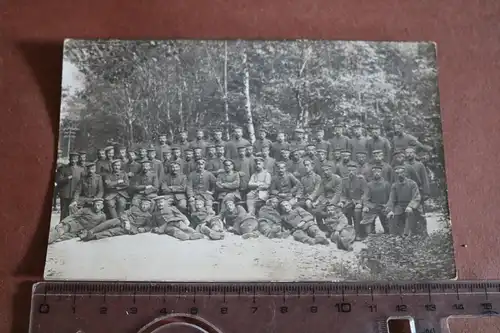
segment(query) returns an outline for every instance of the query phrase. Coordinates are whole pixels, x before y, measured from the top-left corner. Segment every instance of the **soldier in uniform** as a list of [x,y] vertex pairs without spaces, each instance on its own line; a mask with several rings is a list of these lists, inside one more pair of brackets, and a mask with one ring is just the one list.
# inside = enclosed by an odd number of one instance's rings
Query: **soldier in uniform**
[[195,161],[199,159],[204,157],[203,150],[201,147],[194,147],[193,149],[192,147],[193,151],[194,159]]
[[151,162],[152,169],[156,174],[159,181],[161,182],[165,173],[162,161],[156,159],[156,149],[153,147],[151,147],[147,149],[148,158]]
[[367,142],[367,138],[363,136],[363,129],[360,123],[355,123],[352,128],[353,132],[353,136],[349,141],[349,146],[351,150],[351,154],[352,156],[356,156],[358,152],[361,152],[368,153]]
[[284,146],[281,151],[281,157],[279,160],[280,162],[284,162],[287,167],[287,170],[292,168],[292,161],[290,158],[290,152],[289,148],[285,148]]
[[182,157],[182,154],[180,146],[176,145],[172,145],[171,147],[172,155],[171,162],[177,162],[181,167],[181,171],[183,166],[184,161]]
[[277,174],[272,177],[270,189],[270,194],[277,197],[281,200],[287,200],[290,204],[294,205],[298,202],[298,198],[301,198],[302,194],[302,184],[293,174],[289,173],[286,169],[286,163],[282,162],[277,162]]
[[290,152],[290,144],[286,141],[286,137],[285,132],[281,131],[277,133],[277,138],[276,142],[272,143],[271,148],[271,156],[277,160],[277,161],[282,159],[282,150],[285,149]]
[[56,162],[56,168],[54,186],[53,196],[52,203],[52,209],[55,210],[57,209],[57,198],[59,195],[59,188],[57,184],[57,176],[59,172],[60,168],[61,168],[65,165],[64,160],[62,156],[63,151],[60,149],[58,149],[58,154]]
[[242,190],[246,190],[249,178],[253,173],[254,169],[254,165],[250,164],[253,162],[246,156],[246,146],[242,145],[237,147],[238,154],[238,158],[234,159],[235,170],[239,172],[240,178],[240,185]]
[[265,205],[260,208],[258,216],[259,228],[260,233],[268,238],[287,238],[290,234],[282,230],[281,219],[282,221],[281,213],[278,211],[279,201],[278,199],[274,197],[267,200]]
[[163,151],[163,169],[164,173],[163,177],[166,175],[170,173],[170,165],[172,161],[172,152],[170,149],[168,150]]
[[341,203],[343,207],[345,216],[347,217],[349,225],[354,225],[356,232],[356,236],[357,240],[362,239],[363,235],[360,229],[360,223],[362,219],[362,214],[363,204],[362,199],[366,191],[367,183],[365,179],[362,175],[358,175],[357,172],[358,165],[354,162],[349,162],[348,167],[349,173],[347,177],[342,180],[343,187]]
[[103,208],[103,198],[94,198],[92,208],[83,208],[76,213],[63,219],[63,220],[50,230],[48,243],[51,244],[58,241],[66,240],[77,237],[84,230],[88,230],[92,228],[106,220],[106,217],[102,210]]
[[333,150],[333,155],[331,161],[335,164],[333,165],[337,165],[341,164],[343,159],[342,154],[343,151],[347,151],[349,154],[349,159],[350,157],[350,151],[348,150],[337,148]]
[[386,205],[389,199],[391,188],[391,184],[382,177],[382,167],[378,165],[373,165],[372,168],[373,178],[367,185],[367,189],[363,198],[363,218],[360,224],[360,228],[362,229],[362,234],[367,235],[375,232],[375,221],[378,216],[379,218],[385,234],[389,233],[389,227],[386,215]]
[[212,144],[213,144],[214,147],[218,145],[225,147],[226,143],[222,138],[223,136],[223,131],[219,129],[218,129],[214,131]]
[[189,149],[191,149],[190,144],[188,140],[188,132],[184,130],[180,134],[178,145],[181,151],[182,155],[185,155],[185,151]]
[[321,177],[323,177],[323,170],[322,166],[326,163],[330,163],[327,159],[327,150],[321,148],[317,150],[317,156],[318,156],[315,164],[314,165],[314,172],[320,176]]
[[81,151],[77,154],[79,154],[78,166],[82,167],[80,168],[85,168],[87,159],[87,153],[85,151]]
[[330,162],[323,164],[323,177],[321,177],[321,182],[319,188],[311,195],[313,202],[313,211],[317,218],[318,224],[322,225],[326,212],[327,205],[334,205],[337,207],[338,215],[343,215],[342,207],[339,203],[342,195],[342,179],[338,175],[334,173],[335,166]]
[[136,159],[136,153],[133,151],[129,151],[128,154],[128,158],[127,162],[123,164],[123,160],[122,163],[122,169],[127,175],[130,179],[136,175],[141,172],[142,168],[142,167],[141,163],[137,162]]
[[264,129],[260,129],[258,139],[254,142],[253,146],[254,150],[255,153],[259,153],[262,152],[262,147],[265,146],[270,147],[272,146],[272,142],[268,139],[267,138],[267,131]]
[[[382,150],[373,150],[372,155],[373,155],[373,159],[371,165],[379,167],[381,170],[381,175],[383,179],[390,183],[394,182],[393,181],[393,170],[391,166],[387,163],[385,161],[384,154]],[[369,181],[373,179],[373,174],[371,174],[369,178],[367,180]]]
[[127,202],[129,198],[128,190],[129,184],[129,179],[126,173],[121,170],[121,160],[114,160],[112,163],[112,167],[113,169],[111,173],[104,176],[104,180],[105,196],[104,196],[106,207],[108,211],[110,218],[115,218],[122,214],[125,210]]
[[420,192],[416,183],[412,180],[406,177],[406,171],[404,165],[399,165],[394,168],[396,179],[392,185],[387,207],[389,223],[390,233],[397,235],[414,235],[418,234],[418,222],[422,213],[421,200]]
[[225,208],[222,210],[221,217],[225,222],[228,227],[228,231],[242,236],[243,239],[259,237],[258,228],[258,222],[255,217],[247,213],[245,209],[241,206],[235,204],[237,199],[234,195],[230,194],[225,197],[224,202]]
[[187,199],[186,195],[187,185],[187,178],[181,171],[181,165],[177,162],[171,162],[171,166],[170,173],[166,175],[162,182],[161,181],[160,190],[161,194],[164,195],[167,200],[173,200],[173,204],[183,213],[187,213]]
[[396,166],[403,165],[404,165],[405,161],[405,152],[400,150],[395,150],[393,153],[393,157],[392,166],[393,170]]
[[167,143],[167,135],[165,134],[160,134],[158,140],[159,138],[159,144],[157,148],[156,149],[156,156],[158,156],[162,161],[166,161],[163,158],[165,152],[171,150],[169,145]]
[[214,144],[210,143],[208,144],[207,145],[207,152],[206,150],[207,161],[209,161],[215,158],[216,158],[216,146]]
[[264,165],[264,169],[266,169],[271,175],[274,174],[276,161],[274,158],[270,157],[270,147],[265,145],[261,147],[261,153],[257,155],[257,156],[262,158]]
[[239,157],[240,154],[238,152],[238,147],[245,147],[251,143],[247,140],[243,138],[243,129],[240,127],[236,127],[233,131],[233,139],[227,142],[225,149],[226,151],[226,157],[230,159],[235,160]]
[[255,215],[256,209],[256,204],[259,200],[265,202],[269,196],[269,189],[271,184],[271,180],[272,176],[264,167],[265,160],[261,157],[257,157],[255,160],[255,167],[256,171],[252,175],[248,183],[248,188],[249,192],[247,194],[246,199],[248,211],[251,215]]
[[195,200],[199,199],[203,200],[206,204],[206,209],[212,210],[213,202],[214,199],[213,196],[215,188],[216,179],[214,175],[210,172],[205,170],[206,162],[203,158],[196,161],[197,165],[197,170],[188,175],[187,188],[187,194],[190,211],[195,211]]
[[155,198],[156,211],[153,214],[153,219],[152,224],[154,227],[152,231],[153,233],[162,234],[166,234],[182,241],[202,239],[203,235],[197,232],[189,226],[190,222],[185,215],[180,212],[176,207],[170,205],[170,201],[165,199],[162,195]]
[[97,240],[110,237],[125,235],[134,235],[151,231],[152,229],[151,223],[152,225],[151,203],[150,199],[142,198],[137,206],[133,206],[123,214],[116,218],[107,220],[101,223],[89,230],[83,230],[80,234],[80,239],[83,241]]
[[196,162],[194,159],[194,155],[193,150],[189,149],[184,150],[185,157],[184,155],[184,160],[182,165],[182,169],[183,173],[184,174],[189,177],[190,174],[196,170]]
[[313,165],[315,165],[316,164],[318,159],[317,157],[316,144],[314,143],[308,143],[306,147],[305,156],[304,154],[304,159],[308,159],[312,161]]
[[298,129],[295,129],[295,140],[291,142],[291,146],[293,150],[305,150],[306,146],[307,146],[307,142],[305,138],[305,133],[304,129],[300,128],[296,128]]
[[339,123],[334,125],[333,132],[334,130],[333,136],[330,140],[330,147],[329,158],[330,160],[334,160],[333,152],[336,150],[344,150],[349,149],[349,138],[344,135],[343,134],[344,128],[342,124]]
[[128,163],[129,161],[127,154],[127,149],[125,146],[121,145],[119,145],[118,148],[118,157],[121,161],[122,163],[122,167]]
[[246,157],[248,158],[250,165],[251,167],[252,165],[252,172],[254,171],[255,159],[254,148],[252,145],[248,145],[247,147],[246,145]]
[[348,176],[349,172],[348,168],[348,164],[352,162],[351,159],[351,152],[348,150],[344,150],[340,153],[342,158],[341,163],[336,164],[336,172],[341,178],[345,178]]
[[101,148],[97,150],[98,158],[96,162],[96,165],[97,173],[101,175],[102,176],[110,172],[111,170],[111,165],[110,161],[106,158],[106,154],[105,150]]
[[314,172],[314,165],[312,161],[308,159],[303,160],[305,173],[301,179],[302,187],[303,189],[302,194],[302,198],[299,200],[298,205],[306,210],[311,211],[313,207],[313,202],[315,199],[314,195],[319,192],[320,187],[321,183],[321,177]]
[[240,189],[240,177],[239,173],[234,170],[234,162],[227,158],[224,162],[224,172],[219,174],[217,178],[215,186],[217,195],[217,199],[222,203],[225,196],[231,193],[239,200],[241,200]]
[[361,152],[361,151],[356,154],[356,161],[358,165],[358,168],[357,173],[363,176],[368,181],[370,180],[371,174],[371,167],[369,163],[367,161],[367,153],[365,152]]
[[388,163],[392,160],[391,152],[392,154],[392,148],[389,140],[381,135],[381,130],[379,125],[373,124],[371,127],[371,137],[367,141],[368,155],[368,159],[371,160],[373,159],[373,151],[377,150],[381,150],[384,155],[384,161]]
[[150,159],[148,157],[148,155],[147,148],[144,146],[140,146],[138,149],[138,153],[139,159],[138,157],[137,162],[141,163],[142,161]]
[[339,250],[352,251],[353,249],[352,245],[355,240],[355,231],[353,226],[348,225],[347,217],[343,214],[335,204],[328,204],[326,208],[326,214],[324,218],[323,222],[327,231],[327,237],[330,238],[331,242],[336,244],[336,245]]
[[280,203],[282,210],[282,220],[285,228],[289,230],[295,240],[304,243],[312,245],[319,244],[329,245],[329,242],[324,233],[319,228],[312,214],[300,207],[293,208],[291,202],[285,200]]
[[190,217],[196,232],[200,233],[206,236],[212,240],[220,240],[224,239],[224,228],[223,223],[219,216],[215,215],[215,213],[206,209],[204,200],[196,200],[195,205],[195,211],[191,213]]
[[316,132],[316,136],[314,140],[316,151],[321,150],[325,150],[327,153],[330,152],[330,144],[328,141],[324,140],[324,137],[325,133],[323,129],[318,129]]
[[205,157],[206,152],[206,148],[208,144],[208,142],[204,140],[204,131],[202,130],[197,130],[195,139],[190,143],[190,148],[192,148],[196,153],[195,148],[199,148],[201,152],[201,157]]
[[291,162],[288,169],[288,172],[292,173],[296,178],[300,179],[306,172],[303,162],[303,160],[301,156],[300,149],[295,149],[292,151],[291,158]]
[[70,205],[73,200],[74,196],[83,173],[84,169],[77,165],[79,156],[78,153],[70,153],[70,160],[68,165],[60,167],[60,168],[56,176],[56,181],[58,186],[59,192],[60,201],[61,209],[61,214],[60,219],[61,221],[65,218],[70,215]]
[[152,168],[151,161],[142,161],[142,171],[138,174],[132,177],[130,181],[129,191],[132,196],[132,206],[139,206],[142,199],[146,199],[150,200],[157,196],[157,193],[159,189],[159,182],[158,178],[156,174]]
[[219,174],[224,172],[224,167],[223,163],[225,159],[224,154],[225,156],[224,146],[220,145],[216,145],[215,150],[215,156],[207,161],[207,164],[206,169],[214,174],[216,178]]
[[417,138],[411,135],[404,132],[401,124],[398,123],[394,125],[393,147],[395,151],[403,151],[407,148],[411,146],[417,147],[425,151],[431,151],[433,147],[430,147],[419,142]]
[[101,176],[98,174],[96,174],[96,168],[95,163],[87,163],[86,168],[86,173],[82,175],[80,180],[77,185],[74,195],[73,200],[69,207],[71,215],[75,213],[80,209],[84,207],[91,207],[94,198],[102,198],[104,193],[103,181]]

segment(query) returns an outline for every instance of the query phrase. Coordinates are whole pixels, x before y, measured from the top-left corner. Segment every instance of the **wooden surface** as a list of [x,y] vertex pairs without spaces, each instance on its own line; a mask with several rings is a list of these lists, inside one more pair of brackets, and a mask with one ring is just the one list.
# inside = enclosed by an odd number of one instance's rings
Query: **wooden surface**
[[116,1],[92,0],[5,0],[0,3],[0,139],[2,185],[0,191],[0,332],[27,332],[31,282],[42,278],[50,213],[50,200],[59,110],[62,43],[64,37],[173,38],[293,38],[391,40],[432,40],[438,43],[439,77],[450,201],[459,279],[500,279],[500,243],[496,241],[500,236],[500,173],[498,168],[500,160],[500,93],[500,0],[463,0],[447,1],[425,0],[349,0],[252,0],[182,0]]

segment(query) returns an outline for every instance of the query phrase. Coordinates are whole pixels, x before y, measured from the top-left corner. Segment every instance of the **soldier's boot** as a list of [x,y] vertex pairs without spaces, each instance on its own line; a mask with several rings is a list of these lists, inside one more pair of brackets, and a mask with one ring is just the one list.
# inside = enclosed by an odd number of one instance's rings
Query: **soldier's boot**
[[315,239],[311,238],[307,238],[303,240],[303,243],[311,245],[315,245],[316,243]]
[[242,236],[243,239],[256,238],[260,237],[259,236],[259,233],[256,231],[251,231],[253,232],[244,233]]
[[203,234],[196,232],[189,234],[189,240],[195,240],[202,239],[204,238]]
[[330,243],[328,239],[324,236],[318,236],[314,238],[315,244],[329,245]]
[[224,234],[223,232],[219,232],[212,230],[209,231],[208,237],[212,240],[220,240],[224,239]]
[[80,240],[83,241],[89,241],[95,239],[96,239],[95,234],[90,230],[82,230],[79,235]]

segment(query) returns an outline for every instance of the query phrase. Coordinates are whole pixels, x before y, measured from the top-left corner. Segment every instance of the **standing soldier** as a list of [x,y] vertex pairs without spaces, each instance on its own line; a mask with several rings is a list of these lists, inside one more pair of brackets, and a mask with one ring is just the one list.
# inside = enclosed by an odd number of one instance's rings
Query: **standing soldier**
[[350,151],[348,150],[337,148],[333,150],[333,155],[331,159],[334,165],[338,165],[342,163],[342,158],[343,160],[342,153],[343,151],[347,151],[349,154],[350,157]]
[[195,161],[199,159],[204,157],[203,150],[201,147],[194,147],[193,149],[192,147],[194,158]]
[[242,190],[245,190],[249,179],[252,174],[254,169],[254,165],[250,165],[252,161],[246,156],[246,146],[242,145],[237,147],[238,157],[234,161],[235,170],[239,172],[240,178],[240,185]]
[[216,145],[215,150],[215,156],[207,161],[207,164],[206,169],[214,174],[216,178],[220,173],[224,172],[224,167],[223,163],[225,159],[224,154],[225,156],[225,149],[223,145]]
[[130,183],[129,190],[132,197],[132,206],[138,207],[142,199],[146,199],[150,200],[157,196],[157,193],[159,189],[159,182],[158,178],[156,174],[152,169],[151,161],[142,161],[142,171],[130,179]]
[[294,205],[298,202],[298,198],[302,197],[302,185],[300,181],[292,174],[287,171],[286,163],[282,162],[277,162],[277,174],[272,177],[270,189],[270,195],[277,197],[281,200],[287,200],[290,204]]
[[306,146],[307,146],[307,142],[305,138],[305,133],[304,129],[300,128],[296,128],[298,129],[295,129],[295,140],[291,142],[291,146],[293,150],[305,150]]
[[212,210],[213,202],[214,198],[213,197],[215,187],[216,179],[214,175],[210,172],[205,170],[206,162],[203,158],[196,161],[197,166],[196,171],[192,172],[188,177],[187,186],[187,194],[190,211],[195,211],[195,200],[200,199],[204,201],[208,210]]
[[186,195],[187,185],[187,179],[186,175],[182,174],[180,163],[172,161],[171,166],[170,173],[166,175],[163,181],[160,186],[160,190],[162,195],[164,195],[167,200],[173,199],[174,204],[182,213],[187,213],[187,199]]
[[243,129],[240,127],[236,127],[233,131],[233,139],[227,142],[225,149],[226,153],[226,157],[233,160],[237,159],[239,155],[238,151],[238,147],[245,147],[251,143],[247,140],[243,138]]
[[431,151],[432,147],[425,145],[418,141],[416,137],[406,133],[403,130],[403,126],[399,123],[394,124],[394,129],[393,144],[394,150],[404,151],[407,148],[411,146],[415,146],[425,151]]
[[165,134],[160,134],[159,137],[159,144],[157,148],[156,149],[156,156],[157,156],[163,161],[164,161],[163,156],[164,156],[164,152],[169,151],[170,151],[170,147],[167,143],[167,135]]
[[344,128],[342,124],[338,123],[334,125],[333,132],[334,130],[333,136],[330,140],[330,146],[329,159],[332,160],[334,159],[333,154],[334,150],[344,150],[349,149],[349,139],[343,134]]
[[182,158],[182,152],[180,146],[176,145],[172,145],[171,149],[172,151],[172,156],[171,160],[172,162],[176,162],[181,166],[181,170],[184,163],[183,159]]
[[223,131],[219,129],[218,129],[214,131],[212,144],[213,144],[214,147],[218,145],[225,147],[226,143],[222,138],[223,136]]
[[118,158],[121,160],[122,166],[123,169],[126,164],[127,164],[129,160],[127,154],[127,149],[125,146],[121,145],[119,145],[118,148]]
[[164,169],[162,161],[156,159],[156,150],[153,146],[147,149],[148,158],[150,162],[151,160],[151,168],[156,174],[159,182],[160,181],[161,182],[163,178],[164,174]]
[[286,137],[285,132],[281,131],[277,133],[277,138],[276,142],[272,143],[271,148],[271,156],[277,160],[281,160],[282,156],[282,150],[285,149],[289,151],[290,151],[290,144],[286,141]]
[[128,159],[127,163],[123,164],[122,165],[122,170],[126,173],[129,178],[133,177],[141,171],[142,167],[142,165],[136,161],[136,155],[134,151],[129,151],[128,154]]
[[329,163],[329,161],[327,159],[327,150],[321,148],[317,150],[317,160],[314,166],[314,172],[317,174],[321,177],[325,176],[324,175],[322,166],[327,163]]
[[78,153],[70,153],[70,160],[68,165],[60,167],[59,171],[56,177],[56,181],[58,186],[59,192],[61,210],[61,214],[60,219],[61,221],[65,218],[70,215],[70,205],[73,200],[76,191],[81,178],[84,171],[81,167],[77,165],[79,156]]
[[53,196],[52,205],[53,210],[57,210],[57,198],[59,195],[59,188],[57,182],[57,176],[59,172],[60,168],[64,167],[65,163],[65,162],[62,156],[63,152],[61,149],[58,149],[58,154],[56,162],[56,167]]
[[[393,181],[393,170],[391,166],[387,163],[386,163],[384,158],[384,154],[382,150],[375,150],[372,152],[373,156],[372,166],[376,166],[380,168],[381,170],[381,174],[382,178],[391,184]],[[373,179],[373,172],[368,179],[369,180]]]
[[379,218],[385,234],[389,233],[389,227],[386,215],[386,205],[389,199],[391,188],[391,184],[382,177],[382,167],[379,165],[372,165],[372,171],[373,177],[367,186],[367,190],[363,198],[363,211],[364,215],[360,225],[362,235],[368,235],[375,232],[375,221],[378,216]]
[[324,140],[324,137],[325,133],[323,129],[318,129],[316,132],[316,136],[314,140],[316,151],[320,150],[325,150],[326,152],[330,152],[330,144],[328,141]]
[[163,166],[164,174],[162,177],[170,172],[170,167],[172,160],[172,153],[170,149],[168,150],[163,151]]
[[362,219],[362,214],[363,204],[362,199],[366,191],[367,185],[365,178],[361,175],[356,175],[358,166],[355,162],[349,162],[348,167],[349,173],[347,177],[342,180],[343,186],[343,197],[341,200],[345,216],[347,217],[349,225],[354,225],[356,232],[356,240],[361,240],[362,236],[360,228],[360,223]]
[[399,165],[394,168],[396,179],[392,185],[387,207],[388,212],[387,216],[389,220],[390,233],[397,235],[416,235],[418,232],[417,222],[420,218],[422,212],[421,203],[421,198],[418,186],[413,180],[407,178],[405,168],[403,165]]
[[367,161],[367,153],[365,152],[361,152],[361,151],[356,154],[356,161],[358,165],[358,168],[357,173],[361,175],[368,181],[370,180],[371,174],[372,172],[371,167]]
[[196,170],[196,162],[194,159],[194,155],[193,150],[187,148],[184,152],[185,155],[182,167],[183,174],[185,174],[188,178],[190,174]]
[[179,148],[180,147],[182,155],[184,155],[186,150],[189,149],[190,149],[190,144],[188,140],[188,132],[184,130],[180,133],[178,144]]
[[207,146],[207,151],[206,153],[207,157],[207,161],[211,160],[212,159],[216,158],[216,146],[214,144],[210,143]]
[[239,200],[241,200],[240,189],[240,177],[239,173],[234,170],[234,162],[227,158],[224,162],[224,172],[219,174],[216,181],[215,186],[217,195],[217,199],[221,204],[227,194],[232,194]]
[[329,242],[324,233],[319,228],[312,214],[300,207],[293,208],[291,203],[285,200],[281,202],[281,207],[283,212],[282,217],[285,227],[289,230],[296,241],[312,245],[319,244],[328,245]]
[[111,168],[110,161],[106,158],[106,154],[105,149],[101,148],[97,149],[98,158],[96,162],[96,167],[97,173],[101,175],[102,176],[110,172]]
[[201,152],[202,157],[205,157],[206,152],[206,148],[208,144],[208,142],[204,140],[204,131],[202,130],[197,130],[195,139],[190,143],[190,149],[191,147],[194,151],[197,147],[198,148],[202,151]]
[[303,159],[301,158],[300,149],[295,149],[292,151],[291,158],[291,162],[289,166],[288,171],[293,174],[296,178],[300,179],[306,172],[303,162]]
[[80,168],[85,168],[87,159],[87,153],[85,151],[81,151],[77,154],[79,154],[78,166],[82,167]]
[[276,161],[274,158],[270,157],[270,146],[263,145],[261,149],[261,154],[259,155],[262,159],[264,164],[264,169],[266,169],[271,175],[274,174]]
[[355,157],[358,152],[362,152],[366,153],[368,152],[367,143],[367,138],[363,136],[363,129],[360,123],[355,123],[352,128],[353,132],[353,136],[349,141],[349,146],[351,150],[351,155]]
[[321,177],[314,172],[314,165],[312,161],[308,159],[303,160],[305,173],[301,179],[302,189],[303,187],[302,196],[298,204],[298,205],[307,210],[311,211],[313,207],[313,203],[315,199],[315,194],[319,192],[319,190],[321,183]]
[[347,177],[349,173],[348,164],[352,162],[351,159],[351,154],[350,150],[342,150],[341,155],[342,159],[340,163],[336,164],[336,172],[341,178],[345,178]]
[[290,150],[287,148],[282,148],[281,153],[281,157],[279,160],[279,161],[284,162],[287,167],[287,170],[292,168],[292,163],[293,163],[290,157]]
[[121,215],[125,210],[127,202],[129,198],[128,189],[129,183],[129,179],[126,173],[121,170],[121,160],[114,160],[112,163],[112,167],[113,169],[111,173],[104,176],[104,180],[105,194],[104,198],[109,215],[110,218],[115,218]]
[[[249,160],[250,166],[252,166],[251,171],[252,169],[252,174],[255,169],[254,167],[255,165],[255,161],[254,148],[252,145],[248,145],[247,147],[246,145],[246,156]],[[250,174],[249,176],[251,176]]]
[[255,153],[259,153],[262,152],[262,147],[264,146],[271,147],[272,143],[271,141],[266,138],[268,133],[267,132],[265,129],[260,129],[259,132],[259,138],[255,141],[253,145],[254,151]]
[[404,165],[405,161],[405,152],[400,150],[396,150],[393,154],[393,159],[392,164],[393,170],[396,166],[403,165]]
[[392,152],[392,148],[390,143],[388,139],[382,136],[381,135],[381,130],[379,125],[373,124],[371,127],[371,137],[367,141],[368,155],[368,159],[371,160],[373,159],[373,152],[376,150],[381,150],[383,153],[385,162],[389,163],[392,158],[391,154]]
[[74,195],[73,200],[69,207],[71,214],[75,213],[80,209],[84,207],[91,207],[94,198],[102,198],[104,193],[103,181],[101,176],[98,174],[96,174],[96,168],[95,163],[87,163],[86,168],[86,173],[82,175],[80,180],[77,185]]
[[72,215],[65,218],[53,228],[50,230],[48,243],[51,244],[58,241],[66,240],[77,237],[84,230],[89,230],[106,220],[106,217],[102,210],[103,208],[103,198],[93,198],[93,204],[92,208],[84,208]]
[[256,204],[259,200],[265,202],[269,197],[269,190],[271,183],[272,176],[270,172],[264,168],[265,159],[261,157],[257,157],[255,160],[255,167],[256,171],[252,175],[248,183],[248,187],[249,191],[247,194],[246,199],[248,211],[251,215],[255,215],[256,209]]

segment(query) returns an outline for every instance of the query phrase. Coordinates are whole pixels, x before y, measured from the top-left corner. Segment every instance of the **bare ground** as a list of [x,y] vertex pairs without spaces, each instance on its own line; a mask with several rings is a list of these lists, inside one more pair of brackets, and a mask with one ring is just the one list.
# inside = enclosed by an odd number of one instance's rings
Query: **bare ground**
[[[311,246],[294,241],[291,237],[287,239],[271,240],[262,236],[255,239],[243,239],[237,235],[226,234],[226,239],[219,241],[213,241],[206,239],[183,242],[168,236],[147,233],[131,236],[121,236],[88,242],[84,242],[74,239],[49,245],[44,277],[48,280],[109,280],[142,281],[207,281],[305,281],[309,280],[336,281],[343,279],[332,269],[335,264],[354,265],[355,254],[363,248],[363,243],[355,243],[355,250],[349,253],[337,249],[333,243],[328,246],[320,245]],[[428,214],[428,233],[444,228],[438,214]],[[58,222],[59,216],[53,213],[52,226]]]

